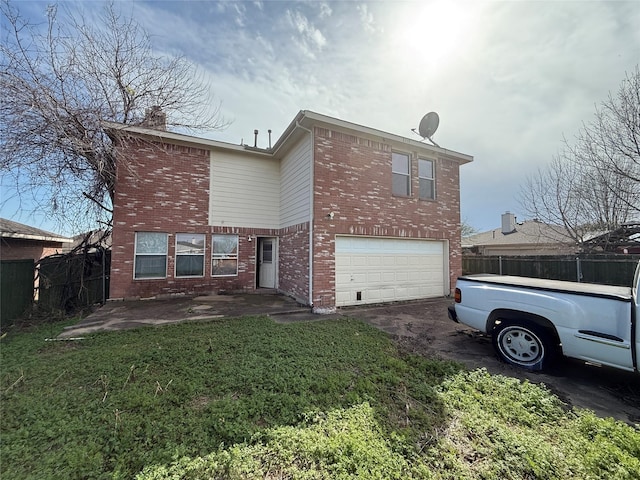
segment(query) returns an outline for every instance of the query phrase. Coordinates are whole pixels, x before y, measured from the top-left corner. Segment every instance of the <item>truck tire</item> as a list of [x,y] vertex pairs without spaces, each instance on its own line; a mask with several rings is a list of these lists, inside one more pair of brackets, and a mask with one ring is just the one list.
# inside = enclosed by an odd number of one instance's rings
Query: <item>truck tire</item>
[[544,329],[533,323],[525,321],[510,321],[501,323],[494,328],[492,335],[492,340],[494,348],[501,359],[507,363],[531,371],[539,371],[551,364],[554,356],[553,344],[549,335]]

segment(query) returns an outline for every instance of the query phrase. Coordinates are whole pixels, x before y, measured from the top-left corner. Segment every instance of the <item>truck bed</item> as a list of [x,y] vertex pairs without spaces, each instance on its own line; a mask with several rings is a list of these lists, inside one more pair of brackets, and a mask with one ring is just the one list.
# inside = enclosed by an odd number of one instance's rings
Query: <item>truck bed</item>
[[525,288],[575,294],[580,295],[599,297],[622,301],[632,302],[632,290],[628,287],[610,286],[604,285],[542,279],[516,276],[512,276],[489,274],[476,274],[459,277],[459,280]]

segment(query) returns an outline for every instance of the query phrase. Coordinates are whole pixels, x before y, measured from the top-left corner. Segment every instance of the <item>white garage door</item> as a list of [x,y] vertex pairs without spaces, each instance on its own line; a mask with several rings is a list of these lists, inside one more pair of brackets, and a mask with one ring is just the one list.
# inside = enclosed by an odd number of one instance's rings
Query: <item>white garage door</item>
[[336,305],[342,306],[437,297],[449,293],[445,243],[440,241],[337,236],[335,245]]

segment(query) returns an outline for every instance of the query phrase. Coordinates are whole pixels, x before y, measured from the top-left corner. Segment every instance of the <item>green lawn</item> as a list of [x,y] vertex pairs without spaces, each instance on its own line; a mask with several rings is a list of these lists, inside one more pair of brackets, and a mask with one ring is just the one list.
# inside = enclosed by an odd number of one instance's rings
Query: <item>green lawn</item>
[[569,410],[544,388],[480,371],[466,372],[457,364],[401,354],[385,334],[357,320],[341,320],[281,325],[261,316],[96,334],[82,341],[44,341],[61,331],[62,325],[49,325],[28,331],[11,332],[0,342],[2,367],[0,389],[2,414],[0,454],[1,478],[97,478],[183,479],[225,478],[233,479],[434,478],[640,478],[640,433],[627,425],[597,418],[590,412]]

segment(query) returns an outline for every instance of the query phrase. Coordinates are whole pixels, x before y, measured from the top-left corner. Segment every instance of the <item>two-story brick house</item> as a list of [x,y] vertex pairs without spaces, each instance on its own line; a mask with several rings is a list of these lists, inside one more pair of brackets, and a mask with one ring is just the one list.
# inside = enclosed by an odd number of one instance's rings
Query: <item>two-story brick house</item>
[[315,312],[332,312],[339,306],[447,296],[461,270],[459,167],[473,160],[470,156],[308,111],[300,111],[273,146],[265,149],[219,142],[156,129],[109,124],[108,129],[126,163],[119,164],[116,183],[110,292],[112,298],[148,297],[166,294],[197,294],[239,290],[276,289],[313,308]]

